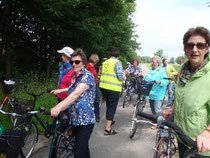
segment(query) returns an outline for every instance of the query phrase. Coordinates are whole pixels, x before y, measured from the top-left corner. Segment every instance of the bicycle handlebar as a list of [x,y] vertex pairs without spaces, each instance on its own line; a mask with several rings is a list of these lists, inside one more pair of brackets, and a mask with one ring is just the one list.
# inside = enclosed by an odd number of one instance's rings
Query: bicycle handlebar
[[35,98],[40,96],[46,93],[50,93],[52,91],[50,89],[44,90],[46,91],[39,93],[41,94],[37,94],[29,92],[27,88],[29,87],[25,86],[24,86],[23,90],[26,91],[24,92],[34,97]]
[[175,79],[171,78],[162,78],[168,80],[175,81]]
[[154,115],[142,112],[138,112],[138,115],[145,118],[150,120],[153,121],[154,121],[161,124],[161,125],[166,126],[170,128],[176,132],[177,134],[185,144],[197,149],[197,143],[190,138],[184,134],[180,127],[173,122],[172,122],[170,118],[169,118],[165,120],[164,120],[162,116],[156,116],[158,115],[154,116]]

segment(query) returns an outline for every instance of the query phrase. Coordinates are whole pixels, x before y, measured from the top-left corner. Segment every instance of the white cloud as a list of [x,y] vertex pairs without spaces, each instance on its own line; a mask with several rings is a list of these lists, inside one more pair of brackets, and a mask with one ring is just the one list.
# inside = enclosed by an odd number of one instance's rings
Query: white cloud
[[210,9],[207,4],[208,0],[199,0],[201,1],[193,0],[172,0],[174,1],[168,0],[136,0],[137,6],[136,11],[134,14],[133,20],[137,25],[136,30],[139,36],[139,41],[141,44],[142,49],[138,52],[140,56],[153,56],[153,53],[159,49],[163,49],[165,54],[169,57],[176,57],[180,55],[184,54],[182,46],[182,38],[184,34],[190,27],[203,26],[210,30],[210,22],[207,15],[210,15]]

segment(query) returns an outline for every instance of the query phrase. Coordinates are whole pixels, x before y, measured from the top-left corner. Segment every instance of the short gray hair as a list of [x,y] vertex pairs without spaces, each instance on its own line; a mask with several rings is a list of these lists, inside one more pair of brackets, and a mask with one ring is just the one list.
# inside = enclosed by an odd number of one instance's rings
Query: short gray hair
[[157,61],[158,65],[161,65],[162,61],[162,60],[159,56],[155,56],[151,58],[154,59]]

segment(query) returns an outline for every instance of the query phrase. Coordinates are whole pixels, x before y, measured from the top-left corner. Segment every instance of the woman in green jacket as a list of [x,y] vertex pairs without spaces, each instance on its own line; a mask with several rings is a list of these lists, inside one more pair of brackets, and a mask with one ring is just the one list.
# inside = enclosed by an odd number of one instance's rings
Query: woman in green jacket
[[[196,156],[196,158],[210,158],[210,60],[209,55],[210,37],[210,33],[206,28],[202,27],[198,27],[194,28],[190,28],[185,34],[183,38],[184,50],[186,55],[188,59],[183,65],[179,73],[179,78],[176,86],[175,97],[175,102],[174,106],[170,109],[164,111],[162,115],[166,118],[168,114],[174,113],[174,119],[176,124],[181,127],[181,128],[185,134],[196,141],[199,152]],[[179,148],[179,154],[180,158],[183,158],[185,152],[188,148],[180,141],[178,142]]]

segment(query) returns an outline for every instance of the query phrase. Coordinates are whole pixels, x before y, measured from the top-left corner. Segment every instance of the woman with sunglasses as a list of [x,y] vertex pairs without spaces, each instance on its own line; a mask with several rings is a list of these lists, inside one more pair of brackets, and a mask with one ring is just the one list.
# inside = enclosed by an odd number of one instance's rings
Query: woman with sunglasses
[[[177,125],[179,125],[186,135],[193,139],[197,142],[197,146],[199,151],[195,158],[210,158],[210,64],[209,51],[208,53],[210,42],[210,33],[206,28],[202,27],[197,27],[195,28],[190,28],[185,34],[183,38],[184,50],[186,55],[188,59],[183,65],[179,73],[179,77],[177,82],[175,94],[175,103],[172,108],[167,110],[163,111],[163,116],[166,117],[170,114],[174,112],[174,120]],[[180,141],[178,141],[179,153],[179,157],[183,158],[185,152],[188,148]]]
[[94,77],[91,72],[88,71],[85,67],[87,63],[86,56],[82,49],[77,49],[71,56],[70,62],[72,66],[74,73],[71,80],[71,84],[69,88],[55,90],[51,93],[55,94],[66,91],[68,91],[68,97],[51,109],[51,116],[54,118],[58,116],[61,111],[68,109],[70,115],[73,132],[73,134],[75,137],[75,143],[74,158],[90,158],[89,145],[88,146],[89,139],[93,130],[95,122],[94,106],[95,94],[95,81]]

